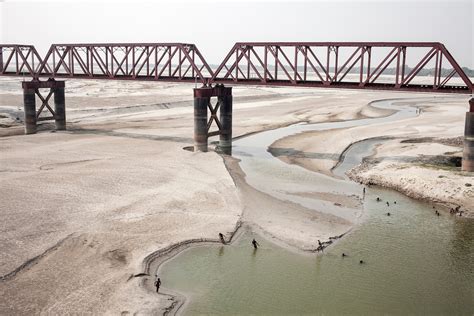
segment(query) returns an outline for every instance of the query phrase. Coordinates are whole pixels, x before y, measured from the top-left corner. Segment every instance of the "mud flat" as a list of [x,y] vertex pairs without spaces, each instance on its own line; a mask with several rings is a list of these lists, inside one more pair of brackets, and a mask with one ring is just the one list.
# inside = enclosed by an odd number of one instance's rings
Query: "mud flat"
[[[271,152],[287,163],[293,163],[310,170],[331,175],[331,169],[336,166],[342,153],[354,143],[368,139],[385,138],[375,149],[374,153],[359,166],[348,172],[350,178],[363,184],[376,184],[397,190],[412,197],[442,204],[449,208],[457,208],[466,217],[472,217],[474,213],[474,176],[470,173],[462,172],[460,168],[460,159],[462,155],[462,138],[464,126],[463,122],[468,97],[435,96],[430,98],[422,97],[405,100],[400,100],[399,104],[411,104],[420,110],[416,117],[391,122],[324,131],[315,131],[289,136],[272,144]],[[286,155],[281,153],[282,148],[298,153],[297,155]],[[317,154],[322,158],[312,159]]]

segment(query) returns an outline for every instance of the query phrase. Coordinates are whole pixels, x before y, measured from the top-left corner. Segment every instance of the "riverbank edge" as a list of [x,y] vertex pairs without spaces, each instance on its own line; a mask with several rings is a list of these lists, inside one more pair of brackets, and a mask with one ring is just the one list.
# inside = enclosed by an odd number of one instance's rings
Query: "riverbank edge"
[[435,205],[440,209],[446,212],[448,212],[453,209],[459,210],[463,211],[464,216],[459,216],[459,218],[470,219],[474,219],[474,211],[466,208],[463,204],[451,202],[441,198],[439,196],[427,195],[427,191],[417,190],[402,187],[400,183],[396,183],[388,181],[384,181],[383,179],[367,178],[363,176],[361,171],[359,171],[361,165],[360,165],[350,170],[347,174],[348,178],[353,181],[363,185],[374,185],[393,190],[398,192],[413,199]]
[[[139,283],[139,286],[144,288],[151,293],[155,293],[154,288],[154,279],[151,273],[153,271],[157,271],[162,264],[176,256],[185,250],[195,246],[214,245],[222,244],[220,240],[216,238],[198,238],[194,239],[190,239],[175,243],[167,247],[159,249],[145,257],[142,262],[141,273],[131,275],[128,280],[137,277],[142,277]],[[169,293],[164,293],[162,292],[158,294],[169,297],[171,304],[160,309],[160,313],[164,315],[176,315],[181,308],[183,307],[187,300],[185,296],[177,292]],[[232,244],[237,238],[241,228],[242,228],[243,223],[239,218],[229,238],[226,242],[226,245]]]

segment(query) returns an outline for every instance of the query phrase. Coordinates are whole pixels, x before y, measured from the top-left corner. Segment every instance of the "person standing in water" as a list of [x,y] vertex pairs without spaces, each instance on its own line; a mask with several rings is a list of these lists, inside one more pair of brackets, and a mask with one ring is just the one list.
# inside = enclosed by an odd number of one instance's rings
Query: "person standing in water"
[[160,278],[157,277],[157,278],[154,285],[155,285],[156,289],[157,294],[159,291],[159,287],[160,289],[161,282]]
[[219,233],[219,237],[222,244],[226,244],[224,237],[225,236],[221,233]]
[[260,246],[258,242],[254,239],[252,240],[252,244],[255,250],[256,248],[257,250],[258,246]]

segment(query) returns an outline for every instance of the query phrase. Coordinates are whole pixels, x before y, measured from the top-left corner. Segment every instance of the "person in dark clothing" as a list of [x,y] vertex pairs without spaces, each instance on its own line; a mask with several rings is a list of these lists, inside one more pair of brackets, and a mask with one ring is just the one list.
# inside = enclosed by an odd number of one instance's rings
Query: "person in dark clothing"
[[388,201],[386,202],[387,206],[391,206],[390,205]]
[[345,257],[348,256],[344,253],[342,253],[342,257]]
[[376,199],[377,202],[381,201],[381,200],[378,196]]
[[226,244],[224,237],[225,236],[221,233],[219,233],[219,237],[222,244]]
[[258,246],[260,246],[258,242],[254,239],[252,240],[252,244],[255,250],[256,248],[257,250]]
[[160,278],[157,278],[154,285],[155,285],[156,289],[157,294],[159,291],[159,287],[160,289],[161,282]]

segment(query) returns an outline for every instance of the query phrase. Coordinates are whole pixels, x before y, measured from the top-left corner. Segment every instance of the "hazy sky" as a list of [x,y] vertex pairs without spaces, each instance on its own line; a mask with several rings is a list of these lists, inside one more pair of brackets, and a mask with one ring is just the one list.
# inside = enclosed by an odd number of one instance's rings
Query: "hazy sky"
[[91,1],[87,2],[69,1],[0,1],[0,43],[34,44],[43,54],[51,43],[128,42],[182,42],[195,43],[210,63],[219,63],[236,41],[438,41],[444,43],[462,66],[474,67],[474,33],[473,28],[474,0],[420,1],[399,0],[395,1],[285,1],[153,1]]

